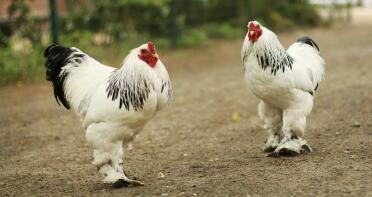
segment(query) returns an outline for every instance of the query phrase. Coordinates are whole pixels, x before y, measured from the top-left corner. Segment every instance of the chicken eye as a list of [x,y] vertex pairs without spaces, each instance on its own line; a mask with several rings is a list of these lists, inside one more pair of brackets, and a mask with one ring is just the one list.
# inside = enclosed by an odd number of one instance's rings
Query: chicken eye
[[147,54],[149,52],[145,49],[141,49],[141,53],[143,54]]

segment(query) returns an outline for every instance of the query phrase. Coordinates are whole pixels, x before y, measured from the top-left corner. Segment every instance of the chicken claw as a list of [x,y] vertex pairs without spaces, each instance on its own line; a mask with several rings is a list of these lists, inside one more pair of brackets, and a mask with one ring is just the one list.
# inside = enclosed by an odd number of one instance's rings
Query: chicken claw
[[306,153],[307,152],[312,152],[312,148],[307,144],[306,140],[300,139],[302,138],[296,137],[298,138],[293,138],[289,140],[282,141],[275,150],[267,155],[269,157],[289,156],[295,156]]
[[269,153],[273,152],[277,147],[278,146],[280,141],[281,141],[280,136],[280,135],[276,133],[271,135],[265,140],[265,146],[263,150],[264,152]]
[[146,185],[142,182],[137,180],[125,179],[119,179],[111,185],[113,186],[111,187],[116,188],[127,187],[134,186],[132,187],[138,186],[142,186]]

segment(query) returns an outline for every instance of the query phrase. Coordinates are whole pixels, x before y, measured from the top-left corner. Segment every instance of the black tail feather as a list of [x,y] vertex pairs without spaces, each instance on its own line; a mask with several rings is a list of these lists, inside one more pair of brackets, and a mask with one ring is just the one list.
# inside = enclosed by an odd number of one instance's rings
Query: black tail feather
[[46,59],[45,68],[46,66],[46,80],[50,81],[53,83],[54,91],[54,95],[56,100],[58,104],[62,103],[65,108],[70,109],[70,106],[68,102],[64,93],[64,85],[65,81],[68,76],[68,75],[67,71],[62,74],[61,75],[62,67],[64,67],[65,66],[67,62],[67,58],[73,53],[73,50],[69,48],[59,45],[54,44],[46,48],[44,52],[44,56]]
[[310,38],[306,36],[304,36],[299,38],[298,37],[297,42],[301,42],[309,45],[313,47],[319,51],[320,51],[318,46],[315,41]]

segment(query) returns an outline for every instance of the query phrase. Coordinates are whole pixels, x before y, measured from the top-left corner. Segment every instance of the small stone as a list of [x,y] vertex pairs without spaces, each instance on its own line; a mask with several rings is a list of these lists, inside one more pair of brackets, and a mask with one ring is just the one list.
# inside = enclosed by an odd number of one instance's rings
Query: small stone
[[26,138],[22,138],[19,143],[22,145],[23,145],[27,144],[27,142]]
[[360,127],[361,126],[359,122],[355,121],[354,123],[353,121],[352,127]]
[[158,174],[158,178],[164,178],[165,177],[164,173],[160,172]]

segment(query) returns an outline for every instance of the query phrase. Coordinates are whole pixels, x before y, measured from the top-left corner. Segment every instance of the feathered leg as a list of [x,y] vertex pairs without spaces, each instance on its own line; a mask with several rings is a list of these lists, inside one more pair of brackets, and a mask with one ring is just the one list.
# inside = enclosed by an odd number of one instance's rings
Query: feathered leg
[[136,180],[129,179],[125,174],[123,170],[123,148],[122,150],[123,140],[118,140],[114,132],[108,131],[109,126],[103,123],[98,124],[92,124],[87,128],[86,133],[86,138],[89,143],[91,143],[94,149],[93,155],[94,157],[93,165],[97,166],[98,170],[104,178],[102,182],[113,184],[113,187],[125,187],[131,185],[137,186],[140,185],[145,185],[141,182]]
[[307,144],[306,140],[303,140],[302,137],[304,135],[306,126],[306,116],[311,113],[312,105],[312,97],[306,95],[301,98],[301,103],[298,103],[283,111],[283,125],[282,127],[283,137],[274,152],[268,155],[271,156],[295,156],[307,152],[312,152],[312,148]]
[[263,123],[263,128],[267,131],[269,135],[265,142],[264,152],[271,152],[275,150],[279,144],[281,137],[282,115],[282,110],[268,104],[263,101],[261,101],[258,106],[258,112],[259,116]]

